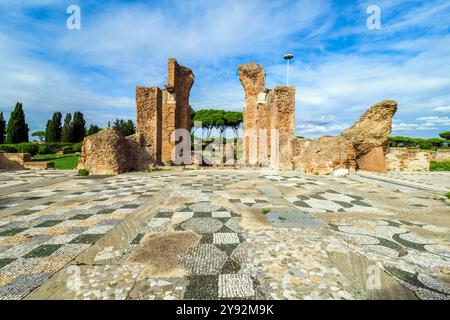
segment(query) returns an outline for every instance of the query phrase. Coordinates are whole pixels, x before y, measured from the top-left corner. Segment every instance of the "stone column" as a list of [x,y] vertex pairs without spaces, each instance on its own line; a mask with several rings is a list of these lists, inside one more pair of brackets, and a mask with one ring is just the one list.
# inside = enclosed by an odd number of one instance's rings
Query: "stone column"
[[265,73],[262,67],[255,63],[248,63],[239,66],[238,71],[240,80],[245,91],[245,101],[243,113],[244,143],[244,160],[246,164],[258,164],[258,156],[258,100],[259,94],[265,92]]
[[274,89],[273,102],[271,109],[271,120],[272,136],[271,155],[276,157],[276,159],[271,159],[271,164],[278,169],[283,170],[292,170],[292,142],[295,137],[295,87],[291,86],[278,86]]
[[151,152],[157,164],[161,161],[161,138],[162,128],[161,124],[162,110],[162,91],[157,87],[136,87],[136,134],[142,136],[142,138],[138,140],[143,142],[143,147],[148,148]]

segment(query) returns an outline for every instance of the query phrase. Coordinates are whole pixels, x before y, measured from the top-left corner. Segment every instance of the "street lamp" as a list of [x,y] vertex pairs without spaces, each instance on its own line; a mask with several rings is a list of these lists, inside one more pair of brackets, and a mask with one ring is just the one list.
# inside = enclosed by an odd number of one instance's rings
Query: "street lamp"
[[290,60],[294,58],[294,55],[292,54],[286,54],[282,57],[287,61],[287,85],[289,85],[289,80],[290,64]]

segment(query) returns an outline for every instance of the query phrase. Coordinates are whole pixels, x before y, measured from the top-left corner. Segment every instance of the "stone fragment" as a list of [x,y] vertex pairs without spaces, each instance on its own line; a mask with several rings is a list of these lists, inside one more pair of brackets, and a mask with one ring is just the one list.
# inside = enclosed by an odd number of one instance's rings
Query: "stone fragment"
[[392,100],[385,100],[376,104],[367,110],[355,124],[341,133],[341,135],[352,143],[357,153],[357,157],[369,153],[374,147],[381,147],[386,150],[388,138],[391,133],[392,127],[392,118],[397,110],[397,102]]
[[356,166],[356,153],[351,143],[342,137],[336,137],[326,136],[314,140],[306,139],[297,139],[292,142],[293,150],[293,163],[294,169],[303,171],[308,173],[327,174],[333,174],[333,172],[339,169],[345,169],[350,171],[354,171]]
[[92,174],[119,174],[130,170],[134,165],[132,162],[128,153],[127,143],[125,137],[120,134],[115,130],[111,128],[107,128],[100,131],[99,133],[86,137],[83,142],[82,149],[82,155],[80,162],[83,168],[87,170]]
[[366,154],[362,155],[357,159],[358,169],[363,170],[374,172],[379,172],[383,173],[386,172],[387,168],[386,158],[385,157],[383,148],[381,147],[376,147],[372,149]]

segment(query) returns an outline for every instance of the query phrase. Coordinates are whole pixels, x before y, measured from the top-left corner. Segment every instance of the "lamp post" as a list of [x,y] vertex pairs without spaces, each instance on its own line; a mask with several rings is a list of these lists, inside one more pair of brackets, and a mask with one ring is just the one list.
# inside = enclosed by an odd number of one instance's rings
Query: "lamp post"
[[287,61],[287,85],[289,85],[289,80],[290,64],[290,60],[294,58],[294,55],[292,54],[286,54],[282,57]]

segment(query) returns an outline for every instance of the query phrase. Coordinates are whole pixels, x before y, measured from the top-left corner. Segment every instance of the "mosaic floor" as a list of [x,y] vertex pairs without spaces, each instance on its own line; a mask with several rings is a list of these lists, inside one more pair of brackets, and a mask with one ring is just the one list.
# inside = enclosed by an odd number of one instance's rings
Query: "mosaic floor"
[[[306,175],[298,173],[249,170],[186,170],[179,169],[148,173],[131,173],[113,177],[75,177],[74,172],[54,171],[34,171],[0,172],[0,299],[326,299],[450,299],[450,203],[440,192],[417,188],[416,184],[435,179],[433,174],[394,174],[404,188],[392,188],[393,180],[389,180],[389,189],[377,179],[364,176],[339,177]],[[450,183],[450,175],[444,173],[439,176],[439,189]]]

